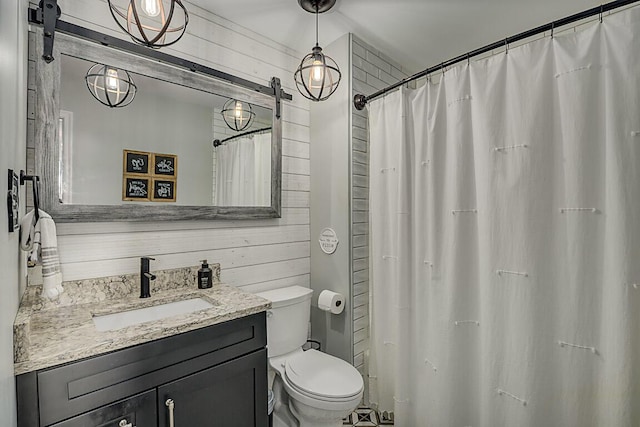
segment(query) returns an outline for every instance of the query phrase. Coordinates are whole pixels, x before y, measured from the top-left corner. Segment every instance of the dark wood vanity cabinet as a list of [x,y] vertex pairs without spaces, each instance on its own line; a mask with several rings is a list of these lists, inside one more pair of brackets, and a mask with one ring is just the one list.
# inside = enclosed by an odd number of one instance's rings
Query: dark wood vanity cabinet
[[265,312],[256,314],[74,362],[17,376],[18,427],[169,427],[172,415],[176,427],[254,426],[263,427],[268,426],[267,407],[267,365]]

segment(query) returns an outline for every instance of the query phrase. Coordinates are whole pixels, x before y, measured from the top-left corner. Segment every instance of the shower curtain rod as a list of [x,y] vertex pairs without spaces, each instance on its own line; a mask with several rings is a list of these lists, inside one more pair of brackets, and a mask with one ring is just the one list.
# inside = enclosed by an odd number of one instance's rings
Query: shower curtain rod
[[266,128],[262,128],[249,131],[229,137],[222,140],[216,138],[213,142],[213,147],[217,147],[224,144],[225,142],[238,138],[246,136],[263,132],[269,131],[273,128],[269,127],[264,127]]
[[432,73],[479,55],[489,52],[493,50],[547,31],[553,31],[555,28],[563,26],[600,14],[601,20],[603,13],[638,2],[639,0],[616,0],[597,7],[557,20],[547,24],[518,34],[471,51],[442,63],[428,68],[367,96],[360,94],[356,94],[353,99],[354,105],[357,110],[362,110],[368,102],[385,94],[390,91],[410,82],[426,76]]

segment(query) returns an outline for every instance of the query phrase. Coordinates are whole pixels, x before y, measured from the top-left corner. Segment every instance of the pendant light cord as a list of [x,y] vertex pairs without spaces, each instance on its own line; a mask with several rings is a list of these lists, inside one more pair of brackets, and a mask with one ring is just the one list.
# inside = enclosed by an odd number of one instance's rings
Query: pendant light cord
[[315,7],[316,11],[315,16],[316,14],[316,46],[320,45],[319,44],[319,29],[318,31],[319,23],[319,19],[318,4],[316,1]]

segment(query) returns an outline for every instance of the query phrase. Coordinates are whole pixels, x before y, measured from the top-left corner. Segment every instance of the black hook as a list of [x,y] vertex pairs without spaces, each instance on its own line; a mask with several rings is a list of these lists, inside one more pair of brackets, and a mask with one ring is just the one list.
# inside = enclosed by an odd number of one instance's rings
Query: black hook
[[36,175],[27,175],[24,170],[20,170],[20,185],[24,185],[26,181],[31,181],[32,183],[33,198],[34,208],[34,214],[35,222],[39,221],[39,189],[40,177]]
[[599,17],[599,22],[602,23],[603,21],[603,11],[604,7],[601,3]]

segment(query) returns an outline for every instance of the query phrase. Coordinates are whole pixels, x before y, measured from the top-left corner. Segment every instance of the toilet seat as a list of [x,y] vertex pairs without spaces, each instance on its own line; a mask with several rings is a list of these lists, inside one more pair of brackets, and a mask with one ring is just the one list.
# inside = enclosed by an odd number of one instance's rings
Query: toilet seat
[[[362,398],[364,387],[364,383],[360,374],[353,366],[342,360],[330,355],[313,350],[303,351],[299,349],[286,355],[270,359],[270,364],[279,373],[278,377],[281,381],[290,398],[311,407],[326,410],[350,410],[356,407]],[[319,379],[318,375],[331,376],[330,370],[337,367],[337,375],[344,375],[341,381],[319,381],[314,384],[312,379]]]
[[350,364],[336,357],[312,349],[288,358],[285,363],[284,373],[291,386],[301,393],[313,398],[326,401],[339,401],[350,400],[362,392],[364,384],[360,373]]

